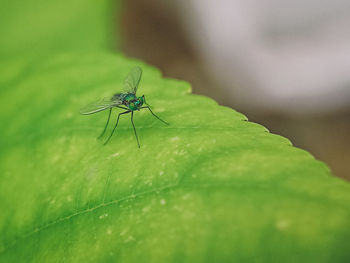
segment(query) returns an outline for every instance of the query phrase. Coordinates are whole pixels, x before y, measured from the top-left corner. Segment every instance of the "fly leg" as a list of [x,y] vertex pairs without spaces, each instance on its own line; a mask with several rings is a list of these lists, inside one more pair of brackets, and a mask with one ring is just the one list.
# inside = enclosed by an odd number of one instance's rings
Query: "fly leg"
[[130,110],[123,112],[118,114],[117,122],[116,123],[110,135],[104,144],[105,145],[108,143],[114,132],[118,124],[120,116],[123,114],[126,114],[132,111]]
[[109,123],[110,118],[112,110],[112,108],[110,108],[110,109],[107,122],[103,131],[100,135],[100,136],[96,138],[99,139],[103,136],[106,131],[107,127]]
[[131,113],[131,121],[134,131],[135,136],[137,141],[138,146],[140,149],[140,145],[137,134],[133,120],[133,110]]
[[152,115],[162,122],[167,125],[169,125],[169,123],[163,120],[155,114],[153,112],[149,106],[144,106],[140,108],[146,108],[150,111]]

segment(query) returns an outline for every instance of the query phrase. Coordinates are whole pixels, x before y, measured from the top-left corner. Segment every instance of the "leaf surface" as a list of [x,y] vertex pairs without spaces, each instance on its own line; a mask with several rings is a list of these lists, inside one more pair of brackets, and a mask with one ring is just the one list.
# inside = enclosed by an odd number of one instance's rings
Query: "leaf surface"
[[[11,69],[0,66],[1,137],[0,164],[0,262],[141,262],[249,262],[346,262],[350,260],[348,240],[350,236],[350,187],[348,183],[331,176],[328,168],[305,151],[293,147],[287,139],[269,133],[264,127],[247,121],[245,116],[229,108],[220,106],[209,98],[191,95],[189,85],[182,81],[161,78],[159,71],[138,61],[126,59],[122,56],[104,52],[91,53],[63,53],[41,60],[23,57],[0,63],[12,65]],[[128,115],[123,115],[115,134],[106,146],[96,138],[102,131],[108,115],[106,111],[88,116],[79,115],[79,109],[93,100],[110,96],[122,90],[125,77],[133,66],[142,66],[143,76],[138,89],[138,96],[144,94],[156,114],[170,123],[168,127],[151,115],[146,109],[135,113],[134,119],[141,145],[138,149]],[[115,109],[108,132],[116,122],[117,113]]]

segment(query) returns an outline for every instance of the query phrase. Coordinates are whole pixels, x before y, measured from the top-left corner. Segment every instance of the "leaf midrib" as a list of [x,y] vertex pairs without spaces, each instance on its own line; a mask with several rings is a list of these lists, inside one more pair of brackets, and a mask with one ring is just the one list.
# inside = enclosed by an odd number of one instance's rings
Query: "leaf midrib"
[[[35,228],[35,229],[17,238],[8,246],[4,246],[2,250],[0,250],[0,255],[4,254],[7,250],[15,246],[18,242],[37,234],[46,229],[71,219],[77,216],[92,212],[99,209],[111,206],[139,197],[168,190],[173,189],[181,185],[181,177],[177,182],[172,184],[133,194],[131,194],[125,197],[117,199],[107,202],[103,202],[91,208],[84,209],[76,212],[43,225],[43,226]],[[250,188],[266,190],[273,188],[276,190],[276,187],[271,187],[270,185],[262,184],[252,186],[251,184],[247,185],[247,184],[232,185],[222,184],[190,184],[181,186],[185,188],[191,187],[204,188],[233,188],[231,187],[239,188],[246,187]],[[307,196],[307,200],[311,201],[317,201],[318,204],[324,205],[328,202],[330,202],[330,200],[321,196],[310,195],[310,194],[303,192],[297,192],[289,191],[288,188],[282,185],[278,185],[278,187],[284,190],[279,192],[283,194],[291,195],[300,199]],[[348,207],[340,203],[335,200],[331,200],[333,205],[333,208],[337,207],[348,211]],[[275,190],[273,194],[278,194]]]

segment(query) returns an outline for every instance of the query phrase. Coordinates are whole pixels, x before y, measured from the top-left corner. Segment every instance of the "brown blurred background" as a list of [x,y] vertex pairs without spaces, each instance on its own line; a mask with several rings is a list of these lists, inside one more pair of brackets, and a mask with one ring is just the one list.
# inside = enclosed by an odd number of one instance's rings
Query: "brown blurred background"
[[122,43],[121,50],[128,56],[141,59],[161,69],[165,76],[185,80],[192,84],[193,93],[209,96],[223,105],[229,106],[245,114],[251,121],[259,123],[266,127],[273,133],[279,134],[290,139],[294,145],[309,151],[318,159],[323,161],[329,165],[334,175],[350,180],[350,106],[343,103],[342,107],[329,107],[325,110],[315,110],[310,113],[294,113],[291,109],[286,110],[272,107],[262,107],[258,109],[249,103],[240,103],[239,84],[232,82],[232,87],[227,87],[234,91],[237,87],[237,97],[234,92],[229,95],[227,88],[211,74],[208,74],[208,68],[205,60],[198,49],[189,36],[188,29],[177,11],[174,11],[174,6],[159,0],[131,0],[123,2],[123,8],[121,24],[122,36]]

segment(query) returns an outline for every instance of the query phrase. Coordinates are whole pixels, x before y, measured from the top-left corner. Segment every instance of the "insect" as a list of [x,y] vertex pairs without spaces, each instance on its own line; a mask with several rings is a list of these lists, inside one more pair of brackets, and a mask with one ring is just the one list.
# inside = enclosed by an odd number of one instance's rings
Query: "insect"
[[138,86],[142,76],[142,69],[139,67],[134,67],[128,74],[124,82],[124,92],[115,94],[109,99],[103,99],[89,104],[81,109],[80,112],[83,115],[88,115],[100,112],[109,109],[108,119],[104,129],[100,136],[97,138],[101,138],[105,133],[108,126],[113,108],[119,108],[125,110],[125,111],[118,114],[117,120],[115,125],[111,133],[108,138],[105,142],[104,145],[108,143],[117,127],[119,120],[120,116],[126,114],[131,113],[131,121],[136,139],[139,149],[140,145],[133,119],[134,111],[142,109],[148,109],[152,115],[165,124],[168,125],[170,124],[160,118],[155,114],[153,112],[150,107],[146,102],[145,96],[137,97],[136,94]]

